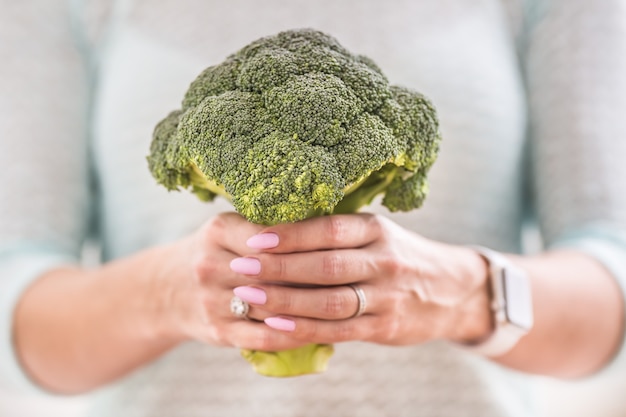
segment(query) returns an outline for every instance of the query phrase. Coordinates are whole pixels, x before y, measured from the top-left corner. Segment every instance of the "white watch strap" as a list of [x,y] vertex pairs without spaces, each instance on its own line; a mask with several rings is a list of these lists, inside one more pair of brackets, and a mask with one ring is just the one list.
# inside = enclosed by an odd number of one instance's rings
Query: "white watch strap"
[[468,350],[474,353],[489,357],[497,357],[503,355],[512,349],[525,334],[531,329],[533,324],[532,303],[529,280],[525,272],[508,261],[505,257],[494,251],[483,247],[473,247],[487,262],[489,266],[489,275],[492,297],[491,307],[493,315],[494,331],[487,339],[477,344],[465,346]]
[[[497,326],[488,339],[478,344],[465,346],[465,350],[468,350],[473,353],[483,356],[495,358],[496,357],[502,356],[511,350],[527,332],[515,326],[509,325],[505,325],[501,327]],[[504,327],[510,327],[507,329]]]

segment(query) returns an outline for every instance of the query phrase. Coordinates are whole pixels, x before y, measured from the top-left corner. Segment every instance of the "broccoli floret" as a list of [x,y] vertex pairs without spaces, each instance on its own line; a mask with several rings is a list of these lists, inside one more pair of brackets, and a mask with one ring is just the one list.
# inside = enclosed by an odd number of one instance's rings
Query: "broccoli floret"
[[[174,111],[156,126],[148,161],[150,170],[157,181],[169,190],[188,188],[201,199],[208,201],[219,195],[229,199],[237,211],[251,222],[268,225],[298,221],[315,216],[334,213],[353,213],[379,195],[384,195],[382,204],[392,211],[406,211],[420,207],[427,193],[427,174],[437,155],[440,139],[437,116],[433,105],[422,95],[407,88],[390,85],[380,68],[368,57],[351,54],[331,36],[311,29],[287,31],[257,40],[227,58],[223,63],[207,68],[191,84],[183,99],[181,110]],[[292,352],[244,352],[260,373],[280,376],[321,371],[327,362],[317,357],[308,364],[300,362],[315,355],[329,356],[329,347],[321,348],[314,345]],[[284,367],[290,357],[299,363]]]

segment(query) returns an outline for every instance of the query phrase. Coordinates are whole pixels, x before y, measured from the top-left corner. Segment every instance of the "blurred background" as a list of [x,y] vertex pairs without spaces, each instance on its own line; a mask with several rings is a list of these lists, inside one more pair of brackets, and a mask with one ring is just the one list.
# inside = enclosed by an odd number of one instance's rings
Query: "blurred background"
[[[548,379],[538,379],[536,384],[538,417],[626,417],[626,374],[617,374],[606,378],[567,383]],[[82,417],[88,403],[88,397],[64,398],[46,397],[13,393],[0,385],[0,417]]]

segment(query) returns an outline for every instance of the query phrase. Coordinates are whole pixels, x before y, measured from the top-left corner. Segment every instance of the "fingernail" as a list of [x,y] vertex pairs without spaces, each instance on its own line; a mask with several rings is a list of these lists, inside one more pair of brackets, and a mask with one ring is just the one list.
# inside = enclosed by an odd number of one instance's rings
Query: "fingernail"
[[235,295],[241,298],[242,300],[252,304],[256,304],[261,305],[265,304],[267,300],[267,296],[265,292],[261,289],[249,286],[240,286],[233,289]]
[[279,243],[279,238],[277,234],[273,233],[260,233],[249,238],[246,243],[248,247],[255,249],[264,249],[275,248]]
[[294,331],[296,327],[296,323],[292,320],[287,319],[279,317],[269,317],[263,320],[270,327],[278,330],[287,331]]
[[258,275],[261,270],[261,265],[258,259],[252,258],[234,258],[230,263],[230,267],[232,271],[243,274],[248,275]]

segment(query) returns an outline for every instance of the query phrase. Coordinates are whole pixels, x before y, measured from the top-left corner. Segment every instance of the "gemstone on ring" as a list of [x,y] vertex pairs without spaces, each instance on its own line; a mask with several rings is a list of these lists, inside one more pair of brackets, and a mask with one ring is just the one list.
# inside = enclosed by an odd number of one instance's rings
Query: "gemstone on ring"
[[247,315],[249,311],[249,304],[237,296],[233,296],[230,302],[230,310],[232,314],[236,317],[241,318],[248,318]]

